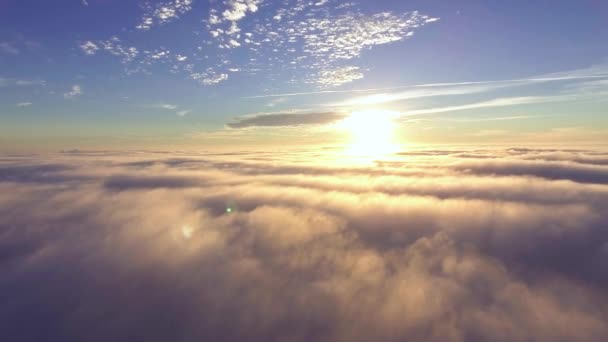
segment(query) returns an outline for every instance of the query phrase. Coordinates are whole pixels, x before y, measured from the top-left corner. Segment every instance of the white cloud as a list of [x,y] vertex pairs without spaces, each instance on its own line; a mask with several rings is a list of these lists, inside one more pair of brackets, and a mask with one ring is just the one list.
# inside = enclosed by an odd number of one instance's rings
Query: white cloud
[[560,87],[559,98],[575,100],[571,95],[578,94],[588,99],[600,97],[608,92],[608,68],[596,66],[591,68],[564,72],[548,75],[532,76],[528,78],[500,80],[462,82],[446,83],[419,84],[386,88],[378,88],[343,90],[329,90],[293,93],[281,93],[253,96],[247,98],[261,98],[284,97],[330,94],[346,94],[369,93],[369,95],[359,96],[337,102],[326,104],[326,106],[350,106],[375,105],[406,100],[428,97],[463,95],[482,93],[488,93],[502,89],[532,86],[543,83],[554,83]]
[[135,28],[142,30],[149,30],[155,25],[160,25],[168,23],[176,19],[192,10],[192,6],[193,0],[172,0],[153,4],[147,0],[143,5],[144,13],[139,25]]
[[65,93],[64,94],[64,98],[67,99],[72,99],[83,94],[83,93],[82,89],[80,85],[73,85],[70,91]]
[[191,113],[191,110],[182,110],[184,111],[179,111],[175,114],[181,117],[187,116],[187,115]]
[[17,107],[21,108],[26,107],[28,107],[34,104],[30,102],[19,102],[21,103],[17,103],[16,106]]
[[292,72],[297,69],[305,71],[307,76],[303,81],[323,86],[337,86],[362,78],[364,72],[355,70],[356,66],[344,66],[342,62],[346,60],[352,65],[362,52],[375,46],[401,41],[410,37],[414,30],[434,21],[435,19],[417,12],[398,14],[389,12],[367,15],[355,10],[351,7],[329,1],[286,0],[274,13],[262,13],[256,20],[256,24],[243,35],[237,22],[250,25],[250,21],[245,22],[246,13],[257,11],[257,4],[239,0],[223,2],[228,8],[224,11],[212,10],[208,22],[211,38],[220,50],[247,49],[256,56],[247,68],[255,71],[268,69],[270,76],[283,72]]
[[329,106],[350,106],[375,105],[406,100],[428,97],[464,95],[488,92],[516,85],[508,82],[495,82],[497,83],[479,84],[460,84],[440,86],[411,86],[404,90],[399,91],[378,93],[357,97],[333,104]]
[[324,70],[320,71],[318,76],[315,80],[315,82],[323,86],[338,86],[343,84],[352,82],[359,79],[362,79],[364,76],[359,67],[353,66],[349,66],[328,70]]
[[200,82],[201,84],[209,86],[210,85],[214,85],[228,80],[229,75],[224,73],[217,73],[212,70],[208,70],[203,73],[192,73],[191,78]]
[[153,106],[156,108],[168,110],[176,110],[178,107],[179,106],[167,103],[160,103],[160,104]]
[[[126,66],[126,73],[149,72],[152,63],[165,63],[165,57],[184,63],[180,65],[167,63],[169,72],[184,73],[206,85],[216,84],[227,80],[229,71],[238,69],[247,74],[265,73],[267,78],[274,79],[284,73],[304,75],[302,79],[292,78],[292,82],[303,82],[326,87],[334,87],[363,78],[364,72],[356,63],[362,52],[375,46],[393,43],[407,39],[414,31],[436,20],[419,12],[403,13],[384,12],[373,14],[365,14],[350,3],[346,4],[331,0],[286,0],[277,4],[277,9],[259,10],[265,3],[261,0],[227,0],[213,2],[206,24],[208,31],[203,42],[197,42],[198,46],[209,45],[205,50],[205,55],[163,52],[163,48],[152,51],[129,46],[116,37],[102,41],[89,41],[79,46],[85,54],[92,55],[102,50],[119,57]],[[167,23],[192,10],[192,0],[172,0],[155,4],[148,1],[143,4],[144,14],[138,28],[146,31],[156,25]],[[244,61],[232,50],[245,50],[250,57]],[[201,65],[198,61],[212,61]]]
[[4,78],[0,77],[0,87],[6,87],[13,86],[20,87],[41,86],[46,86],[46,81],[44,80],[26,80],[22,79]]
[[258,11],[258,7],[262,2],[262,0],[228,0],[223,3],[227,6],[227,9],[222,12],[223,19],[227,21],[231,21],[235,22],[241,20],[246,16],[248,12],[254,13]]
[[463,105],[429,108],[425,109],[411,110],[402,113],[402,115],[407,116],[419,115],[436,114],[457,111],[477,109],[485,108],[502,107],[542,103],[573,99],[576,97],[562,96],[529,96],[525,97],[512,97],[498,98],[486,101],[479,102]]
[[287,102],[288,99],[285,97],[279,97],[273,99],[265,105],[268,107],[274,107],[280,104]]
[[[119,312],[103,330],[103,338],[114,341],[128,340],[135,333],[140,340],[317,341],[602,341],[608,334],[606,297],[608,248],[606,226],[608,219],[608,155],[606,149],[533,148],[492,149],[480,146],[408,148],[402,153],[376,159],[374,163],[332,162],[341,157],[340,150],[316,149],[234,153],[187,153],[176,151],[149,153],[68,151],[58,156],[50,154],[4,160],[0,169],[0,235],[10,271],[0,273],[0,292],[7,298],[25,298],[0,307],[0,313],[13,341],[30,341],[31,331],[19,328],[22,321],[34,326],[68,327],[73,340],[90,340],[91,328],[99,324],[99,313]],[[46,340],[65,340],[63,329],[46,329]],[[66,305],[78,294],[78,305]],[[56,281],[58,274],[72,286]]]
[[94,42],[90,41],[86,41],[86,42],[80,45],[81,50],[86,54],[89,55],[95,55],[99,48]]
[[135,60],[139,54],[139,50],[135,47],[129,47],[124,45],[119,38],[115,36],[107,40],[98,42],[102,49],[111,54],[115,56],[120,57],[123,64],[127,64]]

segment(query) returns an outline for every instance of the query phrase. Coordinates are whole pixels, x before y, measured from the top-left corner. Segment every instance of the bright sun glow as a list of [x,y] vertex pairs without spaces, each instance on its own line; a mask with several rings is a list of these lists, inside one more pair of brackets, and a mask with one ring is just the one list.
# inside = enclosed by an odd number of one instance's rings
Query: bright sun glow
[[364,111],[354,112],[341,122],[340,127],[345,130],[349,131],[353,139],[349,147],[348,153],[355,155],[373,156],[393,153],[398,150],[398,146],[393,140],[395,126],[394,121],[395,117],[397,116],[395,112],[380,110],[368,110]]

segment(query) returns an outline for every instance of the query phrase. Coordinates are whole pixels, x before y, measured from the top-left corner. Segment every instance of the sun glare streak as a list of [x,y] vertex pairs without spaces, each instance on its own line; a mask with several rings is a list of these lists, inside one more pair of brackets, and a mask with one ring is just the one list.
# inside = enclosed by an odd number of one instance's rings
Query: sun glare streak
[[394,132],[395,128],[394,119],[398,116],[395,112],[383,110],[366,110],[362,111],[354,112],[340,123],[340,128],[347,131],[351,134],[352,139],[347,150],[347,155],[362,156],[374,156],[390,154],[398,151],[399,147],[394,141]]

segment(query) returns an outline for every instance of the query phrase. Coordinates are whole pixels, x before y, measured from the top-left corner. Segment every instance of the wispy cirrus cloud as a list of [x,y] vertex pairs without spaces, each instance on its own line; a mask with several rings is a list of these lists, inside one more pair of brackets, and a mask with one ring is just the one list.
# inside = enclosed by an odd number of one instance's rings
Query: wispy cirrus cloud
[[179,105],[168,103],[162,102],[157,104],[147,105],[143,107],[158,109],[165,111],[169,111],[174,112],[176,116],[183,117],[184,117],[188,115],[193,111],[189,109],[181,109]]
[[16,107],[21,108],[32,106],[34,104],[31,102],[21,102],[16,104]]
[[409,89],[393,92],[388,92],[372,94],[353,98],[340,102],[328,104],[328,106],[336,106],[343,107],[367,105],[376,105],[407,100],[430,97],[464,95],[484,93],[512,86],[512,82],[497,82],[488,84],[461,84],[434,86],[423,85],[407,87]]
[[511,116],[488,117],[468,118],[442,118],[442,121],[463,122],[475,122],[496,121],[503,121],[520,120],[540,118],[544,116],[532,115],[513,115]]
[[177,105],[166,103],[159,103],[161,104],[154,105],[151,107],[156,108],[170,110],[175,110],[179,107]]
[[0,77],[0,87],[25,87],[46,86],[47,82],[45,80],[35,79],[24,79],[4,78]]
[[305,92],[267,94],[244,97],[249,99],[281,97],[301,97],[313,95],[373,93],[349,99],[329,105],[339,106],[379,104],[426,97],[475,94],[489,92],[497,90],[549,83],[563,84],[571,89],[580,88],[603,88],[608,77],[608,65],[600,64],[586,68],[550,74],[532,76],[528,78],[499,80],[419,84],[379,88],[339,90],[328,90]]
[[532,104],[544,103],[558,101],[563,101],[568,99],[572,99],[575,97],[547,96],[528,96],[526,97],[512,97],[496,98],[491,100],[472,103],[463,105],[439,107],[405,111],[400,114],[403,116],[409,116],[433,114],[475,109],[501,107],[505,107]]

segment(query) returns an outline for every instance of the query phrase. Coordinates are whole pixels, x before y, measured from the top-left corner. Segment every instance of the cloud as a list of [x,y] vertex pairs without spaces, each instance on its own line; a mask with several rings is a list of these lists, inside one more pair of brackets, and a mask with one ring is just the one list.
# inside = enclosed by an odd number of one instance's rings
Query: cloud
[[67,99],[72,99],[83,94],[83,93],[82,89],[80,85],[74,85],[69,92],[64,93],[64,98]]
[[213,71],[210,70],[202,73],[193,73],[190,77],[195,80],[199,81],[202,84],[207,86],[214,85],[218,84],[227,80],[228,80],[229,76],[228,74],[218,74]]
[[140,54],[139,50],[135,47],[131,47],[127,46],[117,37],[113,37],[108,40],[102,41],[97,42],[97,44],[90,42],[85,43],[85,47],[81,46],[81,48],[85,54],[92,55],[96,53],[98,48],[102,49],[112,55],[116,56],[120,58],[123,64],[128,64],[134,61]]
[[[212,2],[204,32],[195,31],[195,35],[202,38],[192,43],[198,48],[193,52],[173,52],[161,47],[154,49],[127,44],[118,37],[102,40],[79,43],[81,49],[85,55],[94,55],[103,51],[119,58],[124,65],[126,74],[150,73],[153,65],[162,64],[172,73],[180,73],[207,86],[211,86],[227,81],[230,73],[237,72],[249,75],[265,74],[267,78],[274,79],[286,75],[305,75],[290,81],[312,84],[321,87],[335,87],[364,78],[365,71],[356,63],[363,52],[376,46],[396,43],[410,38],[415,31],[428,24],[433,23],[436,19],[418,12],[398,13],[387,11],[379,13],[365,13],[352,3],[343,3],[332,0],[324,1],[290,0],[270,4],[261,0],[226,0]],[[175,0],[156,3],[145,1],[142,6],[144,14],[137,28],[144,31],[173,21],[191,11],[193,6],[193,0]],[[241,50],[247,50],[248,60],[243,60]]]
[[167,110],[175,110],[179,107],[176,105],[165,103],[161,103],[153,107]]
[[[339,150],[223,153],[178,153],[81,152],[0,159],[0,261],[4,267],[0,277],[0,315],[7,327],[2,332],[8,340],[63,340],[117,341],[136,338],[148,341],[187,340],[255,341],[281,340],[300,341],[491,341],[602,341],[608,334],[608,269],[604,261],[608,255],[608,189],[604,178],[589,182],[591,173],[603,174],[608,153],[604,150],[519,148],[491,149],[474,146],[455,149],[410,149],[386,158],[379,157],[373,164],[341,162]],[[23,329],[19,323],[26,321],[35,329]],[[549,173],[558,166],[561,177]]]
[[154,4],[148,1],[144,2],[143,6],[144,14],[140,22],[136,27],[137,29],[146,31],[151,29],[154,25],[161,25],[172,22],[181,16],[191,11],[193,0],[173,0],[169,1],[166,1]]
[[4,78],[0,77],[0,87],[23,87],[42,86],[46,86],[46,81],[44,80],[28,80],[22,79]]
[[14,55],[18,55],[20,52],[20,50],[11,43],[7,42],[0,42],[0,51],[5,52],[3,53]]
[[210,39],[204,43],[212,44],[220,50],[221,60],[213,69],[217,74],[225,70],[226,66],[238,61],[232,50],[246,50],[253,56],[248,63],[240,68],[249,73],[263,70],[267,72],[269,77],[276,77],[281,73],[291,73],[295,70],[305,71],[307,76],[300,81],[325,87],[336,86],[355,81],[364,77],[360,67],[354,64],[364,50],[377,46],[402,41],[412,36],[413,31],[433,21],[431,17],[416,12],[406,13],[385,12],[373,14],[365,14],[355,9],[353,4],[345,5],[335,1],[327,1],[287,0],[276,6],[276,10],[268,8],[264,11],[257,11],[265,2],[249,0],[232,0],[217,3],[211,10],[207,23]]
[[608,183],[608,168],[602,165],[573,164],[567,161],[556,161],[552,162],[529,160],[515,161],[485,161],[481,163],[477,161],[469,161],[463,162],[454,166],[457,170],[467,170],[471,172],[482,174],[501,175],[527,175],[540,177],[550,179],[564,179],[584,183],[593,183],[604,184]]
[[345,118],[347,114],[335,112],[320,112],[318,113],[281,113],[261,114],[237,118],[234,122],[227,124],[228,128],[272,127],[292,126],[313,125],[321,125],[335,122]]
[[436,114],[457,111],[486,108],[503,107],[550,102],[559,101],[563,101],[569,99],[575,99],[575,97],[569,96],[527,96],[523,97],[510,97],[498,98],[486,101],[462,105],[431,108],[407,111],[402,113],[403,116],[410,116],[421,115]]
[[512,115],[514,116],[496,117],[491,117],[469,118],[442,118],[442,120],[456,122],[477,122],[496,121],[500,121],[521,120],[530,119],[544,117],[542,116],[520,115]]
[[180,110],[180,106],[174,104],[166,103],[160,103],[152,105],[146,107],[170,111],[174,111],[176,115],[180,117],[184,117],[191,113],[193,111],[182,109],[184,110]]
[[91,41],[87,41],[80,45],[81,50],[87,55],[95,55],[96,53],[99,49],[98,45]]
[[414,99],[429,97],[446,96],[467,95],[479,93],[484,93],[512,86],[511,82],[498,82],[494,84],[459,84],[440,86],[422,85],[407,87],[410,89],[398,91],[378,93],[369,95],[361,96],[337,103],[329,104],[331,106],[350,106],[375,105]]
[[344,67],[332,70],[325,70],[321,71],[318,78],[316,82],[321,85],[326,86],[338,86],[343,84],[352,82],[359,79],[362,79],[364,76],[359,67],[353,66]]
[[16,107],[22,108],[24,107],[28,107],[32,105],[34,103],[28,102],[21,102],[16,104]]
[[[240,118],[235,122],[228,124],[229,128],[241,128],[259,126],[289,126],[311,124],[325,124],[334,122],[343,119],[347,114],[336,112],[320,112],[316,113],[276,113],[247,116]],[[428,115],[485,108],[504,107],[569,100],[577,97],[564,96],[514,97],[497,98],[491,100],[463,105],[431,108],[411,110],[395,113],[395,116],[404,120],[412,116]],[[510,120],[531,118],[535,116],[510,116],[508,117],[503,117],[479,119],[468,119],[468,121],[493,121]],[[484,132],[485,136],[489,133],[496,135],[497,131],[489,132]],[[463,92],[473,91],[469,89]],[[367,99],[373,99],[373,97],[367,97]],[[344,102],[340,106],[345,106]],[[363,103],[361,100],[356,102]]]
[[258,9],[258,7],[262,2],[262,0],[228,0],[223,3],[228,7],[222,13],[223,20],[235,22],[240,20],[244,18],[248,12],[256,13]]
[[335,94],[376,93],[354,98],[334,105],[338,106],[351,105],[379,104],[425,97],[474,94],[493,91],[505,88],[526,86],[544,83],[563,83],[575,81],[570,87],[590,88],[594,89],[601,88],[605,91],[608,74],[608,66],[598,65],[591,68],[544,75],[537,75],[529,78],[500,80],[442,83],[419,84],[382,88],[354,89],[346,90],[329,90],[292,93],[282,93],[251,96],[245,98],[259,98],[305,96],[312,95]]
[[285,97],[279,97],[273,99],[266,104],[266,107],[274,107],[283,103],[287,102],[287,98]]

